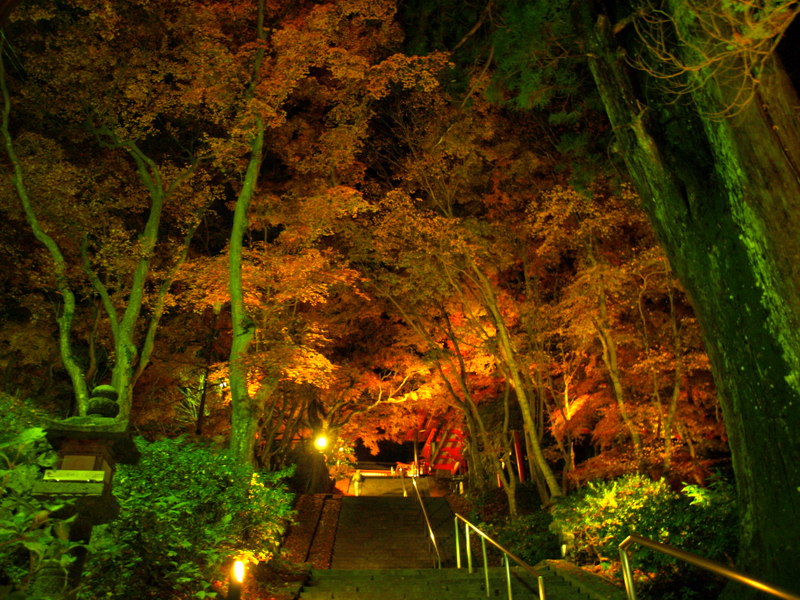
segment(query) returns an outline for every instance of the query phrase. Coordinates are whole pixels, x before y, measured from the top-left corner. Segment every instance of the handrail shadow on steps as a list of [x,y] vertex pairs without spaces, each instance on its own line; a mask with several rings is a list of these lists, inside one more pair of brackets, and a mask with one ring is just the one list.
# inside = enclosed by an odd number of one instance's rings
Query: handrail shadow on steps
[[412,476],[411,478],[414,489],[423,514],[424,519],[428,532],[429,540],[432,546],[436,556],[436,563],[435,561],[436,568],[442,569],[442,560],[436,539],[426,508],[419,490],[416,478]]
[[717,562],[679,549],[673,546],[645,538],[636,534],[631,534],[618,546],[626,592],[629,600],[636,600],[636,595],[628,550],[634,543],[674,557],[705,570],[716,574],[785,600],[800,600],[800,596],[781,588],[757,579],[728,567]]

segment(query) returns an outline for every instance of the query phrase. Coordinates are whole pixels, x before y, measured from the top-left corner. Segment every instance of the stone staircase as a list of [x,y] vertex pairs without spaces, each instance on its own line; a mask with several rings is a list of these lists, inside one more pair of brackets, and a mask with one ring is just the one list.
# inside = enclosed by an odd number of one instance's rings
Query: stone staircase
[[[446,568],[441,569],[326,570],[315,570],[300,594],[301,600],[466,600],[504,599],[508,597],[505,568],[493,567],[489,569],[489,590],[487,594],[483,569],[477,569],[471,574],[465,569]],[[546,600],[616,600],[625,596],[612,586],[604,593],[582,587],[545,563],[536,567],[537,574],[543,576]],[[533,600],[539,598],[538,579],[520,568],[511,568],[512,590],[511,598]]]
[[[436,569],[416,497],[388,496],[342,497],[330,569],[315,567],[300,591],[299,600],[482,600],[488,598],[501,600],[508,597],[505,568],[490,567],[488,593],[480,558],[475,559],[475,572],[454,568],[453,515],[445,498],[424,497],[426,510],[436,534],[444,568]],[[512,568],[512,599],[539,599],[538,576],[543,576],[546,600],[624,600],[625,593],[606,582],[562,561],[548,560],[535,566],[536,577],[518,567]]]
[[397,496],[365,496],[359,497],[345,497],[342,502],[331,564],[331,569],[426,569],[434,566],[418,505],[416,498]]

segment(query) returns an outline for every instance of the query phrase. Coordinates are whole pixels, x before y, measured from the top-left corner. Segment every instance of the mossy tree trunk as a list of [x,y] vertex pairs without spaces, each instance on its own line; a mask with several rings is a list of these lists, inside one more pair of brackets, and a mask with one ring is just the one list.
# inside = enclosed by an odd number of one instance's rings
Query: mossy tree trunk
[[258,175],[263,159],[264,124],[259,118],[252,143],[249,163],[236,204],[230,240],[229,259],[229,287],[231,300],[232,336],[229,369],[229,379],[232,409],[230,447],[233,454],[243,463],[253,464],[254,460],[255,437],[258,423],[257,404],[248,391],[246,357],[250,344],[255,333],[255,323],[246,310],[242,277],[242,249],[244,235],[247,229],[249,206],[256,188]]
[[[137,378],[149,363],[159,322],[164,309],[164,301],[177,271],[185,259],[194,230],[193,226],[184,239],[184,245],[178,257],[162,280],[155,298],[151,299],[152,311],[146,326],[146,334],[143,340],[138,339],[137,331],[142,324],[141,314],[153,258],[158,240],[163,208],[166,200],[192,176],[196,165],[185,167],[169,185],[165,184],[159,166],[132,141],[121,141],[105,127],[95,132],[107,147],[125,150],[134,161],[139,178],[151,200],[146,224],[138,236],[139,258],[130,277],[130,287],[122,310],[113,303],[111,294],[92,267],[88,252],[88,240],[84,239],[81,249],[82,268],[100,300],[109,322],[113,341],[113,360],[111,384],[118,392],[119,412],[117,418],[122,421],[128,421],[131,408],[133,387]],[[5,77],[4,63],[0,59],[0,85],[3,101],[0,131],[13,170],[12,182],[19,198],[28,224],[37,240],[47,249],[51,259],[54,278],[62,303],[57,319],[59,330],[59,346],[62,362],[71,380],[78,414],[85,415],[89,407],[90,395],[85,368],[76,356],[72,334],[72,326],[77,307],[75,294],[68,276],[69,264],[57,241],[42,228],[25,184],[22,163],[16,153],[10,129],[11,100]]]
[[[713,78],[679,96],[664,91],[662,82],[626,66],[619,43],[627,44],[629,56],[641,51],[634,35],[614,35],[608,16],[591,10],[591,3],[577,1],[575,14],[585,40],[592,73],[618,140],[619,149],[675,271],[689,293],[703,329],[729,437],[741,511],[739,569],[789,589],[798,591],[796,558],[800,550],[800,272],[800,150],[796,95],[776,60],[770,60],[761,76],[757,97],[731,118],[714,117],[729,105],[736,88]],[[729,593],[743,598],[747,595],[739,586]]]
[[[244,237],[248,227],[248,211],[257,187],[259,174],[263,161],[265,125],[262,115],[252,114],[253,126],[247,167],[236,202],[229,244],[229,288],[231,303],[232,337],[229,359],[229,379],[232,409],[229,448],[241,463],[255,465],[255,443],[261,409],[258,399],[251,396],[248,387],[247,354],[256,331],[256,324],[245,308],[242,272],[242,253]],[[265,55],[263,47],[256,51],[252,74],[245,97],[249,100],[253,98],[259,72]],[[261,43],[267,38],[264,25],[265,11],[265,0],[259,0],[256,33],[256,39]]]
[[59,348],[63,364],[70,378],[75,396],[75,404],[80,414],[85,414],[89,399],[89,392],[85,381],[83,369],[74,355],[71,342],[72,328],[76,307],[76,300],[67,275],[68,268],[67,262],[56,241],[42,229],[33,207],[25,184],[23,167],[15,149],[10,128],[11,99],[6,80],[5,67],[2,55],[5,50],[4,43],[0,47],[0,86],[3,102],[0,128],[5,149],[12,168],[11,180],[21,202],[26,219],[36,239],[47,249],[52,261],[56,286],[62,300],[61,311],[57,318],[59,333]]

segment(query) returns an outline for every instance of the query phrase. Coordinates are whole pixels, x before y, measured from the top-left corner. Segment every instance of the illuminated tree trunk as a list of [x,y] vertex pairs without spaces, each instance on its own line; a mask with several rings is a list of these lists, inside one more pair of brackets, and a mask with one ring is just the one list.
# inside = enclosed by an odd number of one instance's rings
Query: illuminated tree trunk
[[[119,420],[127,420],[130,412],[135,368],[138,362],[139,372],[145,368],[150,354],[165,295],[181,261],[174,266],[168,278],[162,284],[157,300],[157,310],[150,323],[144,346],[144,357],[140,357],[136,341],[136,332],[144,297],[144,291],[150,269],[150,260],[158,239],[158,233],[164,201],[174,189],[181,185],[193,171],[191,167],[183,172],[168,188],[164,188],[157,165],[140,151],[134,143],[113,141],[112,146],[126,149],[134,160],[141,180],[150,194],[151,204],[147,222],[139,238],[140,257],[133,275],[124,313],[120,319],[104,285],[90,267],[85,242],[82,246],[83,268],[97,293],[109,318],[114,342],[114,360],[111,385],[117,390],[120,409]],[[79,415],[86,415],[89,397],[85,373],[72,352],[71,328],[76,306],[75,298],[67,276],[67,262],[55,240],[41,228],[24,183],[22,166],[15,152],[9,129],[10,99],[5,80],[5,70],[0,68],[0,81],[3,97],[2,133],[8,155],[14,169],[12,179],[28,223],[37,240],[47,249],[52,259],[56,285],[64,303],[58,317],[60,354],[65,368],[71,379]],[[191,238],[190,234],[186,239],[183,258]]]
[[262,121],[258,118],[256,131],[251,148],[251,153],[247,170],[236,204],[230,240],[229,259],[229,287],[231,299],[232,334],[229,371],[229,379],[232,408],[230,447],[233,454],[242,462],[252,464],[254,460],[255,437],[257,426],[257,407],[248,390],[247,379],[246,355],[255,332],[255,323],[247,313],[244,303],[244,294],[242,278],[242,244],[248,221],[247,212],[256,187],[259,170],[262,164],[264,129]]
[[150,265],[150,260],[156,244],[163,206],[167,194],[163,187],[156,165],[150,160],[133,144],[129,144],[127,148],[130,154],[135,160],[140,177],[150,193],[151,204],[147,222],[139,240],[141,253],[131,283],[131,288],[125,310],[117,326],[115,313],[110,301],[106,302],[109,314],[114,322],[112,326],[116,354],[111,383],[118,392],[121,411],[120,418],[127,420],[130,412],[133,374],[139,357],[135,336],[144,297],[144,290]]
[[513,449],[512,436],[509,429],[510,415],[510,389],[506,386],[503,401],[504,415],[502,431],[496,432],[494,437],[498,440],[501,456],[494,455],[494,462],[497,477],[506,495],[509,508],[509,516],[518,517],[518,507],[516,498],[517,482],[517,476],[511,460]]
[[[28,223],[37,240],[45,246],[51,256],[57,288],[62,297],[63,306],[57,319],[59,330],[59,345],[62,361],[72,382],[76,403],[80,414],[85,414],[89,396],[82,369],[72,353],[71,330],[76,305],[74,296],[67,277],[67,265],[64,257],[54,239],[43,231],[33,209],[24,181],[24,171],[15,150],[9,126],[11,106],[10,96],[6,81],[4,63],[0,55],[0,83],[3,99],[1,127],[4,145],[13,170],[12,175],[12,182],[20,200]],[[0,45],[0,52],[4,52],[3,45]]]
[[77,408],[80,414],[85,414],[89,396],[82,369],[72,353],[71,332],[75,309],[75,297],[68,280],[66,262],[57,244],[40,226],[31,204],[24,182],[24,176],[21,164],[15,152],[9,129],[10,98],[5,83],[5,73],[0,73],[4,102],[2,122],[2,132],[7,153],[12,164],[13,170],[12,181],[23,206],[27,221],[37,239],[47,248],[53,262],[57,288],[62,298],[61,314],[57,318],[59,333],[59,348],[62,361],[72,383]]
[[[446,311],[441,310],[441,319],[445,326],[446,333],[455,350],[452,356],[437,359],[435,365],[441,379],[450,393],[454,403],[464,416],[468,431],[467,441],[469,449],[467,455],[470,490],[474,492],[484,492],[490,483],[490,474],[487,469],[487,459],[486,455],[488,443],[486,430],[475,400],[467,383],[467,373],[462,354],[459,347],[460,343],[458,337],[453,329]],[[448,363],[458,386],[458,390],[453,386],[453,382],[445,373],[443,366],[444,362]],[[433,347],[435,343],[432,338],[428,338]]]
[[[135,163],[138,177],[150,196],[150,206],[146,223],[138,238],[138,259],[127,291],[124,309],[121,316],[106,287],[92,268],[88,254],[88,242],[85,238],[81,246],[82,267],[99,298],[108,318],[113,339],[113,360],[111,384],[118,392],[119,412],[117,419],[127,422],[131,407],[133,386],[136,378],[148,364],[165,298],[175,274],[185,258],[194,229],[186,236],[182,253],[162,282],[153,305],[154,309],[143,342],[138,340],[138,331],[146,287],[151,270],[151,261],[158,240],[163,206],[168,197],[194,173],[194,165],[187,167],[168,185],[164,185],[158,165],[141,151],[135,143],[118,139],[114,133],[104,127],[93,131],[106,147],[125,150]],[[2,134],[8,156],[13,168],[12,180],[29,226],[35,237],[47,250],[52,261],[54,278],[63,303],[57,319],[59,330],[59,345],[62,362],[70,378],[75,396],[77,410],[80,415],[85,415],[90,403],[87,375],[73,352],[72,325],[76,308],[76,300],[69,281],[67,261],[55,239],[42,229],[24,183],[23,169],[15,151],[9,128],[9,120],[11,104],[2,63],[0,63],[0,84],[3,96]],[[91,364],[91,371],[96,371],[96,364]],[[94,363],[93,347],[89,349]]]
[[599,318],[594,319],[594,326],[602,346],[602,358],[612,385],[613,392],[621,418],[630,435],[637,461],[641,461],[642,455],[642,443],[638,427],[630,415],[626,399],[626,394],[622,379],[622,375],[619,364],[616,341],[613,333],[608,323],[607,309],[605,291],[601,288],[597,288],[598,298]]
[[164,203],[194,173],[195,165],[188,166],[168,185],[163,181],[161,171],[156,163],[141,151],[136,143],[118,140],[114,134],[105,128],[95,132],[111,141],[107,142],[110,147],[124,149],[136,164],[137,173],[150,198],[150,206],[147,221],[137,240],[139,257],[132,275],[126,303],[121,317],[104,284],[93,270],[88,257],[86,239],[82,245],[81,251],[84,271],[101,301],[109,320],[114,346],[114,362],[112,370],[111,385],[117,390],[120,409],[118,419],[127,421],[131,411],[133,386],[148,364],[154,345],[156,332],[163,312],[165,297],[179,268],[185,260],[196,225],[185,237],[181,253],[162,281],[155,298],[144,338],[140,339],[138,334],[148,278],[151,272],[151,262],[158,242]]
[[486,490],[489,482],[489,475],[487,472],[483,449],[485,448],[485,442],[480,427],[476,424],[475,420],[470,411],[461,407],[464,412],[468,432],[467,441],[468,445],[467,460],[467,471],[469,474],[468,484],[471,492],[481,492]]
[[514,389],[524,422],[528,450],[535,460],[536,469],[544,480],[549,496],[541,499],[546,505],[551,499],[561,495],[561,488],[553,472],[544,455],[539,436],[539,427],[534,418],[534,409],[522,370],[519,363],[516,351],[502,315],[491,283],[486,276],[477,266],[473,264],[471,270],[484,301],[485,307],[491,317],[497,332],[497,340],[498,352],[506,377]]
[[[796,113],[798,99],[780,66],[772,59],[761,74],[758,96],[730,120],[710,117],[729,105],[736,90],[714,79],[680,97],[667,95],[656,80],[644,76],[636,88],[604,14],[591,14],[590,3],[575,3],[586,41],[591,70],[618,140],[620,150],[675,271],[689,293],[702,327],[728,432],[740,504],[741,523],[739,569],[798,592],[796,558],[800,550],[800,288],[800,126]],[[705,41],[683,31],[688,40],[701,46]],[[738,586],[730,595],[744,598],[747,594]],[[631,56],[640,49],[628,47]]]

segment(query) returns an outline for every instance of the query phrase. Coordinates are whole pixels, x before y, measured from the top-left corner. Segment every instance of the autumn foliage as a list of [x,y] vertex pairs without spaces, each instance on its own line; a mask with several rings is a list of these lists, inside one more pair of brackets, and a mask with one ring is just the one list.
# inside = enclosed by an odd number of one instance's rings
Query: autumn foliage
[[[317,430],[340,436],[345,447],[360,438],[373,449],[382,437],[401,441],[433,415],[468,431],[471,484],[482,489],[501,481],[513,506],[518,462],[545,502],[589,481],[635,471],[700,483],[726,454],[726,441],[699,329],[688,301],[659,248],[632,190],[606,169],[579,179],[561,140],[566,133],[587,134],[576,120],[545,118],[546,104],[525,113],[490,100],[493,84],[485,69],[457,73],[467,85],[451,85],[456,66],[447,52],[407,53],[395,3],[389,0],[282,3],[160,2],[72,0],[59,5],[31,0],[19,8],[7,32],[5,71],[9,95],[7,132],[20,168],[41,227],[64,252],[63,278],[29,231],[17,191],[6,182],[1,189],[0,253],[4,262],[0,364],[5,384],[69,407],[70,386],[49,343],[64,309],[64,281],[75,297],[73,326],[67,333],[80,381],[89,387],[110,380],[124,350],[133,424],[152,435],[188,432],[225,444],[237,403],[246,402],[253,463],[274,469],[293,461],[295,447]],[[250,180],[239,259],[244,317],[233,317],[229,279],[231,221]],[[230,345],[244,329],[253,337],[234,360]],[[244,373],[245,388],[230,391],[231,377]],[[522,433],[522,455],[514,453],[514,432]],[[593,135],[604,134],[602,122],[584,126]],[[160,221],[151,223],[156,202]]]

